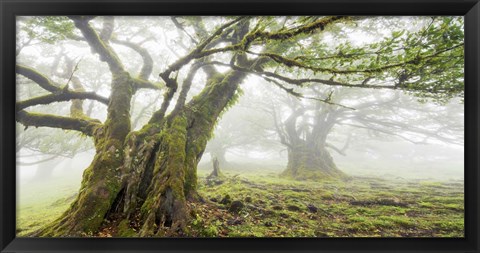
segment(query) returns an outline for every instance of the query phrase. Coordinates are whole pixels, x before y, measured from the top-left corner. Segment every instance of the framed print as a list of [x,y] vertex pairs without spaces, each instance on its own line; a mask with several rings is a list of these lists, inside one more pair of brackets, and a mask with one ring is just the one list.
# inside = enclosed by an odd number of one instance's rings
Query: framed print
[[249,1],[245,2],[187,1],[104,1],[96,3],[85,1],[2,1],[1,58],[1,86],[0,252],[199,252],[282,252],[427,252],[479,252],[478,193],[479,9],[479,1],[349,1]]

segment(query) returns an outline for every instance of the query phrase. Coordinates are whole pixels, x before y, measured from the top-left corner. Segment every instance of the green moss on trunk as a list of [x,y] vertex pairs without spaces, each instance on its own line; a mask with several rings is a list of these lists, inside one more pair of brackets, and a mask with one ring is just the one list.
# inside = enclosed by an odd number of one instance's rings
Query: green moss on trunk
[[[215,76],[200,94],[180,110],[158,122],[149,123],[139,131],[130,133],[129,110],[129,103],[132,93],[130,77],[125,73],[115,75],[112,84],[112,90],[107,119],[104,126],[96,128],[94,132],[97,153],[90,167],[85,171],[81,189],[78,197],[68,211],[58,220],[39,233],[42,236],[85,236],[97,232],[103,221],[114,213],[123,220],[131,220],[135,217],[140,217],[139,236],[189,235],[188,224],[191,216],[186,202],[197,199],[197,165],[211,136],[215,125],[224,109],[231,105],[237,93],[238,86],[245,77],[244,73],[233,71],[226,74]],[[129,222],[121,223],[121,233],[130,235]]]
[[96,128],[94,132],[95,144],[97,152],[91,164],[84,173],[80,191],[76,199],[68,210],[58,219],[41,230],[35,233],[35,235],[48,237],[67,236],[86,236],[96,232],[104,220],[105,216],[109,211],[117,196],[121,188],[122,167],[124,162],[124,142],[125,138],[130,131],[130,117],[129,112],[132,93],[130,78],[127,72],[121,72],[113,76],[112,85],[112,92],[108,109],[107,119],[104,126]]
[[288,149],[288,162],[287,169],[282,172],[281,176],[298,180],[311,180],[315,181],[335,179],[342,179],[347,177],[347,175],[338,169],[335,164],[332,157],[326,149],[318,149],[316,150],[310,147],[300,145]]

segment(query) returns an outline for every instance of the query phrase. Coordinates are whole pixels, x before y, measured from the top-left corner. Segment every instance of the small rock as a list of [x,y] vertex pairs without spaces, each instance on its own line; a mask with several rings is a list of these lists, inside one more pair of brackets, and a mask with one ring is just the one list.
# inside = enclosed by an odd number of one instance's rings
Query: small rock
[[236,217],[236,218],[228,220],[227,223],[229,225],[239,225],[243,223],[245,221],[242,218],[238,217]]
[[237,213],[241,211],[242,208],[243,210],[244,205],[241,201],[235,200],[237,201],[233,201],[230,206],[228,210],[228,211],[233,213]]
[[263,224],[267,227],[271,227],[274,225],[272,223],[267,221],[268,222],[266,222]]
[[308,207],[308,210],[312,213],[317,213],[318,209],[317,207],[312,204],[308,204],[307,209]]
[[264,209],[259,207],[252,204],[246,204],[245,206],[249,209],[257,212],[262,213],[265,211]]
[[250,203],[252,200],[252,198],[248,196],[248,197],[245,198],[245,202]]
[[271,209],[276,210],[283,210],[283,207],[278,205],[276,205],[271,207],[273,208]]
[[202,204],[206,203],[206,199],[204,197],[200,196],[198,196],[198,202],[200,203],[204,203]]
[[291,211],[295,211],[296,212],[301,211],[301,208],[297,206],[293,205],[289,205],[288,207],[287,205],[287,210]]
[[215,178],[207,178],[206,181],[206,185],[209,186],[214,186],[219,185],[224,183],[224,180],[222,180]]
[[315,234],[316,237],[329,237],[329,235],[327,233],[323,232],[316,231]]
[[226,194],[228,195],[223,196],[225,197],[220,201],[220,203],[225,205],[231,203],[231,199],[230,195]]
[[289,215],[285,213],[281,213],[280,216],[280,217],[285,218],[289,218],[290,216]]

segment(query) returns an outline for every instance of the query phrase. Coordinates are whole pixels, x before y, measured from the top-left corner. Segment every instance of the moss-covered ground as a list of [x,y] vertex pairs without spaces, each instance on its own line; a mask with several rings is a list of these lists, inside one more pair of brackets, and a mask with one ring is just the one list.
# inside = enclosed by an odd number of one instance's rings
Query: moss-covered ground
[[[243,173],[231,170],[223,171],[225,177],[218,181],[207,181],[206,177],[210,174],[210,170],[199,170],[199,192],[204,201],[189,203],[194,219],[189,226],[193,236],[204,237],[464,237],[464,187],[462,181],[437,181],[394,179],[390,180],[370,177],[353,177],[344,181],[330,181],[318,182],[296,181],[279,178],[278,173],[268,172],[259,173],[255,172]],[[23,236],[39,228],[58,217],[66,210],[74,198],[80,184],[67,181],[56,180],[41,186],[32,184],[23,186],[19,189],[17,208],[17,228],[18,236]]]
[[[462,181],[451,181],[437,182],[421,180],[391,180],[376,178],[353,177],[345,181],[303,182],[281,179],[275,173],[263,174],[252,173],[239,175],[229,172],[225,172],[227,179],[222,182],[206,182],[204,175],[200,176],[200,194],[205,198],[205,202],[192,204],[192,209],[196,210],[195,230],[200,231],[198,236],[243,237],[464,237],[464,198]],[[234,205],[242,208],[231,208],[233,201]]]

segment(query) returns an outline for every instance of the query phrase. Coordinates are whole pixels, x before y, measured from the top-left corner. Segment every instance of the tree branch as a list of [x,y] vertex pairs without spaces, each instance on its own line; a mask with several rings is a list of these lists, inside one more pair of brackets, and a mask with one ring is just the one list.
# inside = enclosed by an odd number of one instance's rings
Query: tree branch
[[72,91],[67,90],[61,92],[63,93],[58,93],[50,94],[16,102],[16,111],[19,111],[31,106],[39,105],[44,104],[49,104],[53,102],[69,101],[73,99],[88,99],[95,100],[104,104],[108,106],[109,99],[101,96],[93,92],[82,92]]
[[90,99],[98,101],[105,104],[108,104],[108,98],[103,97],[93,92],[71,91],[66,87],[61,88],[59,84],[55,83],[51,80],[42,74],[32,68],[17,64],[16,67],[16,72],[28,78],[36,83],[41,87],[48,91],[52,92],[52,94],[37,97],[17,102],[16,105],[17,111],[22,110],[28,107],[41,104],[46,104],[54,102],[68,101],[72,99]]
[[148,79],[152,72],[153,68],[153,60],[149,52],[144,48],[132,42],[119,40],[115,38],[111,38],[111,41],[114,43],[125,46],[130,48],[136,52],[142,57],[143,61],[143,65],[139,74],[139,78],[141,79],[148,80]]
[[183,26],[183,25],[179,23],[176,17],[172,16],[171,19],[174,24],[177,28],[181,30],[189,37],[192,42],[192,43],[197,44],[198,44],[198,40],[197,42],[186,30]]
[[32,126],[37,127],[47,127],[60,128],[66,130],[74,130],[79,131],[88,136],[93,136],[95,129],[102,125],[99,120],[87,120],[75,118],[59,116],[52,115],[48,114],[30,113],[26,111],[22,110],[17,112],[16,117],[17,122],[21,123],[26,127]]
[[119,58],[116,54],[111,48],[108,44],[108,42],[103,41],[95,31],[88,23],[89,19],[86,19],[81,16],[72,16],[70,17],[74,22],[75,26],[79,29],[87,41],[87,42],[94,51],[100,55],[100,60],[106,62],[113,73],[118,73],[124,71],[124,67]]
[[187,76],[183,82],[182,88],[179,95],[177,102],[173,111],[174,113],[177,112],[182,109],[185,103],[187,96],[192,84],[193,79],[199,68],[203,66],[201,62],[196,62],[198,63],[193,64],[188,73]]
[[143,79],[137,78],[131,78],[132,84],[135,90],[142,89],[148,89],[159,90],[163,88],[164,86],[164,84],[160,83],[154,83]]
[[346,153],[344,151],[329,143],[326,143],[325,146],[326,147],[331,149],[335,151],[339,154],[343,156],[346,156]]
[[242,47],[245,51],[253,41],[257,39],[268,40],[266,39],[275,40],[285,40],[297,36],[301,34],[306,34],[311,33],[317,30],[324,30],[326,26],[335,23],[335,22],[348,19],[350,17],[344,16],[332,16],[328,17],[322,18],[311,23],[298,27],[293,30],[287,31],[272,32],[268,32],[257,30],[250,33],[246,35],[242,42]]
[[286,134],[284,130],[281,126],[280,126],[278,118],[277,120],[277,115],[274,104],[273,106],[272,104],[272,110],[271,114],[273,118],[275,128],[278,135],[282,144],[288,147],[292,147],[292,146],[286,139]]
[[16,64],[16,73],[24,76],[38,84],[39,86],[48,91],[53,92],[53,93],[62,91],[58,84],[56,84],[48,78],[32,68],[18,64]]
[[311,70],[315,72],[326,72],[334,74],[345,74],[368,73],[377,73],[385,71],[391,69],[404,66],[410,64],[419,64],[423,60],[429,59],[462,46],[465,44],[463,43],[447,48],[440,50],[429,55],[422,56],[418,56],[412,59],[394,64],[386,65],[381,67],[368,69],[342,70],[341,69],[327,68],[309,66],[293,59],[290,59],[277,54],[269,53],[256,53],[248,51],[248,53],[260,56],[268,57],[276,62],[284,65],[288,67],[296,67]]
[[114,27],[114,16],[105,16],[103,17],[104,21],[103,24],[102,29],[99,36],[104,42],[108,42],[110,40],[113,33]]
[[18,165],[25,166],[31,166],[35,165],[49,161],[53,160],[59,157],[61,155],[53,155],[49,157],[41,160],[39,160],[32,162],[17,162]]
[[247,17],[240,17],[225,24],[219,27],[211,36],[206,39],[201,43],[187,55],[179,59],[171,65],[163,72],[159,76],[164,79],[169,77],[170,73],[179,70],[183,66],[189,63],[191,60],[196,59],[215,53],[215,51],[211,52],[207,51],[201,51],[206,48],[209,43],[219,35],[222,34],[225,29],[242,20]]
[[[318,83],[330,86],[353,87],[375,89],[397,89],[397,87],[393,85],[370,85],[350,84],[338,82],[330,80],[314,78],[295,79],[276,74],[272,72],[262,71],[257,71],[250,69],[230,64],[226,64],[221,62],[216,61],[212,61],[207,63],[208,64],[230,67],[235,70],[257,75],[263,78],[268,77],[274,78],[285,82],[299,86],[302,86],[307,83]],[[267,82],[272,80],[267,78]]]

